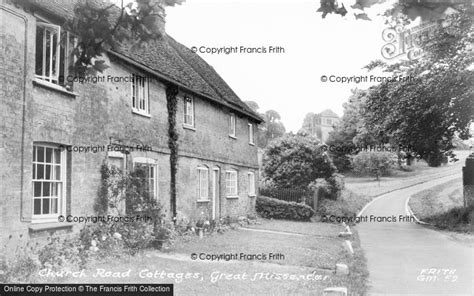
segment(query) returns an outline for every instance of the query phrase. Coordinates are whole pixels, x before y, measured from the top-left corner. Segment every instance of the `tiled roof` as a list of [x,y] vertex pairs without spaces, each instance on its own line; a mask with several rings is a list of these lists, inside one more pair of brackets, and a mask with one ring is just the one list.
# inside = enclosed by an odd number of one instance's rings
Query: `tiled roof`
[[[173,83],[178,83],[191,91],[204,97],[233,109],[234,110],[252,118],[258,122],[262,121],[261,117],[257,114],[245,104],[211,66],[195,53],[166,34],[162,38],[152,41],[144,47],[138,49],[133,47],[129,44],[124,43],[120,46],[114,49],[113,52],[126,57],[136,63],[152,71],[160,74],[161,78]],[[65,19],[71,19],[74,15],[74,4],[81,0],[29,0],[30,5],[55,16]],[[100,0],[92,0],[100,5],[102,4]]]
[[326,117],[334,117],[339,118],[339,117],[336,113],[329,109],[327,109],[325,110],[318,114],[318,115]]

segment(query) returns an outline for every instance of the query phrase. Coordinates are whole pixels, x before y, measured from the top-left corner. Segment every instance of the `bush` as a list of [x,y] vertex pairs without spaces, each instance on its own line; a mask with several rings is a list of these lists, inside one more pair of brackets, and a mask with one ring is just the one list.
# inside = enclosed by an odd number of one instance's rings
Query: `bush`
[[267,218],[283,219],[305,221],[309,221],[314,214],[313,209],[308,206],[304,204],[292,202],[287,202],[263,196],[258,196],[256,202],[256,210],[262,217]]
[[344,177],[343,175],[339,174],[334,174],[327,180],[330,186],[330,192],[331,196],[335,197],[335,199],[336,199],[341,196],[341,194],[344,188],[345,188]]
[[306,189],[311,182],[318,178],[327,178],[337,171],[328,155],[323,150],[318,140],[312,137],[306,137],[302,135],[287,134],[283,137],[269,144],[265,150],[263,167],[264,177],[271,181],[271,185],[278,188],[283,188]]
[[[358,213],[372,198],[365,196],[360,196],[348,190],[343,190],[340,197],[337,200],[325,199],[321,201],[318,208],[317,213],[323,217],[335,216],[340,217],[354,218]],[[324,218],[322,222],[326,222]]]
[[474,224],[474,204],[469,207],[459,207],[453,208],[447,212],[440,214],[428,217],[423,221],[433,224],[441,229],[445,229],[455,231],[465,232],[472,233],[474,230],[473,226]]
[[[45,244],[26,242],[28,243],[18,245],[13,252],[7,255],[4,260],[0,260],[0,270],[4,272],[0,274],[0,283],[31,283],[45,280],[38,278],[38,271],[42,269],[48,269],[54,272],[69,271],[76,271],[85,267],[86,259],[87,254],[77,237],[62,237],[56,233],[47,237],[47,243]],[[3,249],[1,253],[8,254]]]
[[38,255],[39,263],[40,261],[42,267],[54,270],[61,271],[61,269],[78,267],[82,268],[85,267],[87,254],[83,244],[76,238],[61,238],[58,234],[54,234],[48,237],[48,243],[39,250]]
[[354,156],[351,157],[352,161],[353,170],[359,173],[373,175],[378,181],[381,176],[385,175],[393,168],[396,161],[396,155],[390,152],[363,151]]
[[308,187],[312,192],[320,192],[323,198],[332,199],[334,200],[340,197],[342,192],[344,188],[344,179],[343,175],[339,174],[333,174],[332,176],[326,179],[319,178],[312,182]]
[[[28,242],[25,246],[17,246],[14,251],[13,256],[5,258],[3,261],[0,256],[0,270],[2,271],[0,274],[0,283],[6,283],[4,284],[15,283],[32,283],[37,273],[41,266],[39,262],[35,257],[33,253],[35,247],[30,245]],[[4,254],[8,253],[6,249],[4,250],[0,249],[0,250]]]
[[132,255],[150,246],[150,245],[154,238],[154,225],[150,223],[146,223],[135,220],[131,222],[116,222],[112,223],[104,222],[100,222],[92,224],[88,224],[80,231],[80,240],[85,249],[96,254],[99,257],[120,257],[124,251]]

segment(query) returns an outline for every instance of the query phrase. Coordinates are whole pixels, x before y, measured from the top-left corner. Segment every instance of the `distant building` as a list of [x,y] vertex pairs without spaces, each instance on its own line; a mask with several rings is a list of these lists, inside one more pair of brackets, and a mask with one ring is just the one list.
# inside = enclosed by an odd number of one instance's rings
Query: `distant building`
[[328,109],[316,114],[312,113],[308,113],[305,118],[302,129],[300,131],[304,132],[319,139],[320,141],[324,143],[327,141],[329,134],[334,128],[334,126],[338,124],[340,120],[338,115],[330,109]]

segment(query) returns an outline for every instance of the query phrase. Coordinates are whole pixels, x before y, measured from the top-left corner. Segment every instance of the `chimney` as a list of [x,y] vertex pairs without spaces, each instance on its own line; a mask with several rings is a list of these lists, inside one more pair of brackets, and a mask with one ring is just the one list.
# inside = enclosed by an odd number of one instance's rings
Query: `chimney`
[[154,16],[154,20],[156,27],[156,31],[153,32],[158,33],[161,35],[165,35],[166,33],[165,26],[166,22],[166,18],[165,5],[164,1],[160,1],[160,4],[157,4],[154,9],[153,13],[155,14]]

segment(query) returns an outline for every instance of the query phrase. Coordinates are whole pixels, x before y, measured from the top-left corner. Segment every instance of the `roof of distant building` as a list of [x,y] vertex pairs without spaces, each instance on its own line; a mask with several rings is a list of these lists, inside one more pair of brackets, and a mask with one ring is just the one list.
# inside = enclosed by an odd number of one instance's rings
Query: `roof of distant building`
[[327,109],[323,111],[318,114],[318,115],[326,117],[332,117],[339,118],[339,117],[336,113],[329,109]]

